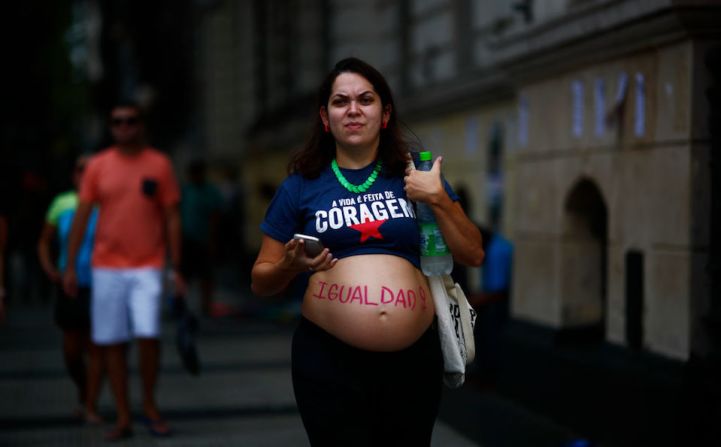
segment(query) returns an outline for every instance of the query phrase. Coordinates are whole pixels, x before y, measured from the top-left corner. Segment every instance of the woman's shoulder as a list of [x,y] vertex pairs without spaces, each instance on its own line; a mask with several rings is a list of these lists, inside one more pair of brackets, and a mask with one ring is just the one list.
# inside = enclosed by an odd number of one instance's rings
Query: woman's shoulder
[[304,182],[304,178],[301,174],[297,173],[291,173],[281,181],[279,188],[294,189],[301,186]]
[[301,175],[297,173],[291,173],[277,184],[274,192],[274,196],[276,199],[280,197],[290,197],[297,201],[301,193],[305,188],[306,179]]

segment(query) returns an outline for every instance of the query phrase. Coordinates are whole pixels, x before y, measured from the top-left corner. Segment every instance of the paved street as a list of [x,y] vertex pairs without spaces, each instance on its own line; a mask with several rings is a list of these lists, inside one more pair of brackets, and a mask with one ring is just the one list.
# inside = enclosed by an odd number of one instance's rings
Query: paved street
[[[116,445],[139,446],[304,446],[308,444],[292,395],[289,354],[292,324],[284,324],[265,319],[227,317],[202,320],[198,345],[204,369],[199,377],[190,376],[182,367],[174,345],[174,324],[169,320],[164,321],[163,358],[158,397],[161,408],[175,430],[174,437],[158,440],[150,436],[139,422],[135,424],[135,437]],[[53,325],[51,307],[36,304],[34,308],[11,308],[6,322],[0,329],[0,446],[81,446],[104,445],[103,432],[107,427],[84,426],[72,416],[74,397],[73,387],[62,365],[59,330]],[[477,445],[439,420],[435,430],[433,445],[466,447]],[[132,373],[131,380],[131,399],[135,416],[139,416],[140,402],[136,355],[134,348],[130,353]],[[107,420],[112,420],[113,408],[109,388],[105,383],[100,402],[100,411]]]

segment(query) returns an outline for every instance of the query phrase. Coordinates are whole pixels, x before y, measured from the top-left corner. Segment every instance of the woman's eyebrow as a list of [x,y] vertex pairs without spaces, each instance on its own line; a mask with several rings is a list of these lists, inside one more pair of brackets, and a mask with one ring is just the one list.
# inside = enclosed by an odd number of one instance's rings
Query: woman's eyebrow
[[[350,94],[342,92],[337,92],[339,93],[334,93],[330,96],[333,97],[341,97],[346,98],[351,96]],[[374,95],[374,91],[370,90],[366,90],[361,92],[357,95],[358,97],[363,96],[368,94],[373,95]]]

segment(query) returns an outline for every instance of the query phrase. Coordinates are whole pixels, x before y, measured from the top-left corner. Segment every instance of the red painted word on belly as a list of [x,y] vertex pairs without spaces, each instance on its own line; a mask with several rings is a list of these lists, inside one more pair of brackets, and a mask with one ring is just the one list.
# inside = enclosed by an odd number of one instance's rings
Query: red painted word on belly
[[354,304],[367,306],[390,305],[397,307],[414,310],[419,306],[425,310],[426,306],[426,291],[421,287],[416,290],[412,289],[396,289],[382,285],[379,290],[372,290],[370,294],[368,285],[347,285],[317,281],[319,287],[312,296],[318,299],[332,301],[344,304]]

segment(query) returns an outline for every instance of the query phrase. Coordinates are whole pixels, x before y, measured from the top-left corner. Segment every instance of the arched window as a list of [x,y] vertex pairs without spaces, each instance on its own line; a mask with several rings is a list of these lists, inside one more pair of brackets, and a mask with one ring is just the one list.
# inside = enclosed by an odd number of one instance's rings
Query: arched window
[[571,190],[566,199],[564,209],[563,233],[561,243],[562,278],[561,283],[562,315],[563,327],[570,329],[578,329],[586,336],[590,336],[595,342],[605,339],[605,321],[607,266],[607,208],[600,190],[592,180],[585,178],[578,181]]

